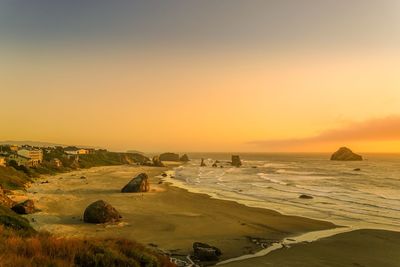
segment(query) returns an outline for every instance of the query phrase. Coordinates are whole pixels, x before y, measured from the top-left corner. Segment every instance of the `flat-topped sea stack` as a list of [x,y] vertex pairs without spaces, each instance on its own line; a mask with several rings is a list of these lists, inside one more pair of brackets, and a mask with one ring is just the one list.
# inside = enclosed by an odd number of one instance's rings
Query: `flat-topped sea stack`
[[354,153],[349,148],[345,147],[342,147],[331,156],[331,160],[340,161],[361,161],[363,160],[362,156]]
[[180,159],[181,162],[189,162],[190,160],[187,154],[185,154],[181,156]]
[[159,156],[161,161],[166,161],[179,162],[180,160],[179,154],[173,153],[167,152],[169,153],[164,153]]
[[122,217],[116,209],[106,202],[102,200],[98,200],[87,207],[84,212],[84,222],[89,223],[106,223],[119,222]]
[[148,177],[147,174],[143,173],[141,173],[130,181],[129,183],[122,188],[121,192],[124,193],[131,193],[148,192],[150,189],[150,185],[148,181]]
[[236,155],[232,155],[232,160],[231,165],[236,167],[240,167],[242,164],[240,157],[241,156]]

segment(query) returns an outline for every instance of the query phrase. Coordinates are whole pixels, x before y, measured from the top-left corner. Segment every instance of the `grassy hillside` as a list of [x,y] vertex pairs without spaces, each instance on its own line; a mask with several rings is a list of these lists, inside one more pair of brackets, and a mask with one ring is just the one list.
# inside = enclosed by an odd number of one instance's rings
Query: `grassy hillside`
[[18,171],[13,168],[5,167],[1,167],[0,165],[0,184],[3,188],[10,189],[18,189],[23,188],[25,184],[31,181],[32,181],[30,177],[22,171]]

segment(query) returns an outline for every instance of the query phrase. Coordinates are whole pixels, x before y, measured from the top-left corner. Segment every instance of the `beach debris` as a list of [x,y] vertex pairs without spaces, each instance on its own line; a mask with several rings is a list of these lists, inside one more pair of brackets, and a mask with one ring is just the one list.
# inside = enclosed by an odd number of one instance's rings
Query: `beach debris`
[[242,164],[240,157],[241,156],[236,155],[232,155],[232,158],[231,165],[236,167],[240,167]]
[[353,171],[361,171],[361,169],[360,168],[357,168],[353,169]]
[[17,213],[20,214],[31,214],[35,212],[36,210],[33,200],[29,200],[29,199],[25,201],[17,204],[12,207],[12,210]]
[[208,244],[198,242],[194,242],[196,243],[193,243],[194,257],[201,261],[217,261],[222,254],[221,250],[213,246],[208,245]]
[[189,162],[190,160],[187,154],[185,154],[181,156],[180,159],[181,162]]
[[121,192],[124,193],[129,193],[148,192],[150,189],[150,185],[148,181],[148,177],[147,174],[143,173],[141,173],[130,181],[129,183],[122,188]]
[[201,158],[201,162],[200,166],[202,167],[206,167],[206,165],[204,161],[204,158]]
[[84,212],[83,218],[85,223],[100,223],[119,222],[122,217],[117,210],[108,203],[102,200],[98,200],[87,207]]
[[331,156],[331,160],[340,161],[361,161],[363,160],[362,156],[357,154],[353,153],[353,151],[346,147],[342,147]]
[[303,194],[298,197],[301,199],[313,199],[313,197],[309,195]]

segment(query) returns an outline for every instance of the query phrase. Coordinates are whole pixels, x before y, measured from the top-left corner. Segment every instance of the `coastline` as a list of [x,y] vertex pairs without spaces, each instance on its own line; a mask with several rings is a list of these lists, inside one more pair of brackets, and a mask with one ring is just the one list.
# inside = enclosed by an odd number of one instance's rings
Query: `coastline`
[[[137,166],[121,166],[99,167],[51,176],[43,177],[50,182],[42,185],[43,178],[32,184],[25,196],[35,200],[41,212],[26,216],[32,221],[35,229],[48,231],[56,235],[71,237],[122,237],[136,241],[162,251],[176,258],[183,260],[192,252],[192,242],[204,242],[220,248],[223,252],[221,261],[258,252],[263,248],[291,237],[310,232],[337,228],[332,223],[300,217],[283,215],[277,212],[261,208],[253,208],[231,201],[215,199],[207,195],[192,193],[162,181],[160,174],[172,168],[170,164],[168,168],[160,168]],[[123,221],[116,225],[91,225],[83,223],[81,219],[84,208],[89,204],[99,199],[103,199],[107,201],[120,211],[123,217]],[[145,172],[149,174],[152,191],[142,194],[121,194],[118,190],[134,176],[141,172]],[[85,175],[85,179],[80,178]]]

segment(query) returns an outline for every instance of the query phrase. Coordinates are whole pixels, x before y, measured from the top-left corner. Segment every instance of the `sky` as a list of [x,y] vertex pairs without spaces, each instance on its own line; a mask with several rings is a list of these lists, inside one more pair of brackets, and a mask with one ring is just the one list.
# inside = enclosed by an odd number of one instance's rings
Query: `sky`
[[0,113],[2,117],[0,129],[0,140],[29,140],[103,147],[120,151],[132,149],[150,152],[170,151],[185,152],[203,151],[268,152],[331,152],[342,146],[348,146],[359,152],[400,152],[400,0],[375,0],[201,0],[151,0],[135,1],[75,0],[65,1],[43,0],[0,0]]

